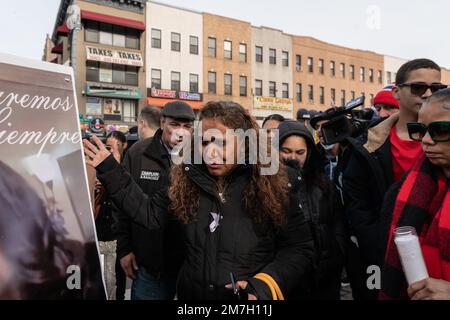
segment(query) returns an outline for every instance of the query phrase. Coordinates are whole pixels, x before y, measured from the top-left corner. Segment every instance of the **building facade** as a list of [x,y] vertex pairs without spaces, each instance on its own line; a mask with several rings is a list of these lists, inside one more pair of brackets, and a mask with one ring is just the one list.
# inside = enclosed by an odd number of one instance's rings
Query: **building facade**
[[[207,13],[198,12],[152,1],[138,0],[62,0],[51,39],[47,36],[43,60],[74,66],[79,109],[83,117],[102,118],[106,124],[120,125],[125,129],[135,124],[139,109],[146,104],[161,107],[174,99],[187,101],[197,112],[207,102],[213,100],[231,100],[240,104],[260,121],[272,113],[278,113],[288,118],[294,118],[299,108],[314,109],[322,112],[332,106],[342,106],[347,102],[362,95],[366,97],[366,106],[370,106],[376,93],[386,85],[394,82],[398,70],[407,60],[365,51],[338,46],[305,36],[288,35],[279,30],[266,27],[256,27],[247,22]],[[79,31],[71,31],[66,23],[68,6],[75,2],[80,8],[81,25]],[[443,83],[450,84],[450,71],[442,68]]]
[[291,58],[292,54],[292,37],[285,34],[280,30],[264,27],[252,27],[252,47],[253,53],[252,60],[252,83],[253,105],[253,114],[258,120],[262,120],[266,117],[274,113],[280,114],[288,118],[292,118],[293,114],[293,83],[292,62]]
[[384,84],[387,85],[395,83],[396,79],[397,73],[401,66],[407,62],[408,62],[408,60],[400,58],[389,56],[384,56],[384,61],[385,75]]
[[147,32],[146,68],[147,100],[149,105],[162,107],[168,102],[177,99],[184,100],[196,110],[200,109],[203,103],[203,80],[204,76],[203,69],[203,14],[154,2],[147,2],[146,14]]
[[67,9],[71,1],[62,0],[60,7],[53,36],[54,47],[51,52],[59,54],[58,63],[69,64],[74,67],[78,105],[81,115],[86,118],[102,118],[106,125],[116,125],[125,132],[130,126],[135,126],[139,108],[145,105],[146,88],[145,65],[145,0],[136,1],[102,0],[97,1],[91,0],[75,1],[80,9],[81,26],[78,31],[69,31],[66,23],[67,15]]
[[366,97],[366,106],[371,105],[371,101],[375,95],[383,86],[384,63],[383,56],[372,52],[353,49],[333,45],[310,37],[298,36],[292,36],[293,42],[293,48],[292,61],[295,115],[299,108],[314,109],[320,111],[325,110],[332,106],[343,106],[347,102],[362,95]]
[[204,13],[203,16],[203,44],[204,60],[203,69],[205,81],[203,85],[204,93],[204,101],[231,100],[240,104],[248,110],[252,110],[252,97],[250,89],[250,83],[252,75],[252,50],[251,46],[252,40],[252,32],[250,23],[220,16]]

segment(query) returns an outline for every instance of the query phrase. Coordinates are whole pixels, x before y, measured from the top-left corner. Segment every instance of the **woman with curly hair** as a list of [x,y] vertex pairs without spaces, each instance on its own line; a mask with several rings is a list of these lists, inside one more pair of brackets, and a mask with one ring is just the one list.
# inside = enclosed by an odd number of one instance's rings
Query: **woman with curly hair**
[[[178,277],[177,294],[179,299],[232,299],[236,297],[231,289],[230,273],[234,275],[238,289],[245,291],[244,299],[271,299],[273,295],[266,281],[253,277],[263,272],[273,278],[288,299],[301,283],[306,283],[312,269],[313,249],[312,239],[301,209],[292,205],[298,202],[291,190],[295,185],[281,169],[275,175],[261,175],[263,164],[251,160],[252,141],[243,140],[244,164],[238,164],[239,141],[236,136],[227,135],[227,130],[252,130],[257,133],[259,128],[248,112],[238,104],[231,102],[209,102],[200,113],[201,126],[199,130],[201,144],[196,144],[196,139],[192,139],[192,156],[202,159],[201,164],[186,163],[172,167],[170,192],[163,190],[148,198],[133,180],[96,138],[97,147],[87,141],[84,141],[88,164],[96,167],[98,176],[119,208],[137,222],[149,228],[159,228],[170,219],[177,219],[184,227],[185,260]],[[168,205],[174,216],[162,213]]]

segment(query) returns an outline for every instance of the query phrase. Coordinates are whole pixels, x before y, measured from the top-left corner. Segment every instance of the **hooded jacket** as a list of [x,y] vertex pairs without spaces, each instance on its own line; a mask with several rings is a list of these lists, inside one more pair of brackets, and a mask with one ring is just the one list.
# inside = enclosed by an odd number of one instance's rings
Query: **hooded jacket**
[[[322,299],[332,299],[333,293],[339,290],[341,274],[344,262],[346,237],[345,232],[345,226],[342,206],[334,184],[326,178],[325,173],[323,173],[324,185],[314,183],[318,177],[317,176],[306,178],[302,172],[305,173],[312,161],[319,159],[320,155],[316,148],[313,137],[305,126],[296,121],[286,121],[279,125],[280,149],[284,140],[290,136],[295,135],[301,136],[306,140],[308,147],[308,155],[303,170],[290,168],[289,175],[292,176],[291,180],[299,180],[299,188],[292,190],[298,193],[300,204],[304,212],[313,236],[316,252],[316,266],[313,293],[313,298]],[[311,156],[314,152],[316,156]]]

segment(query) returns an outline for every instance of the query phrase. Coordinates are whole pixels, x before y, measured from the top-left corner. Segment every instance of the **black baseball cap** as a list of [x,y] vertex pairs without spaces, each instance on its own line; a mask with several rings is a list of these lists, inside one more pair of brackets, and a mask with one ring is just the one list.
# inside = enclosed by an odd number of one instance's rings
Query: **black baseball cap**
[[164,116],[176,119],[182,119],[192,121],[196,120],[195,119],[195,115],[193,110],[191,106],[188,104],[182,101],[174,101],[166,104],[163,109],[161,113],[162,116]]

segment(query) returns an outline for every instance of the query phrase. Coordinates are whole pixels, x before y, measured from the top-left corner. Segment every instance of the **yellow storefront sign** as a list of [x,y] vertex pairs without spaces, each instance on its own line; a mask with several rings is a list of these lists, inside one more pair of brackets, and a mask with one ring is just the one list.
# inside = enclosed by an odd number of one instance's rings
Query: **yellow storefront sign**
[[261,110],[283,111],[292,112],[293,110],[293,103],[292,99],[283,98],[267,97],[263,97],[259,96],[261,97],[254,97],[254,109]]

